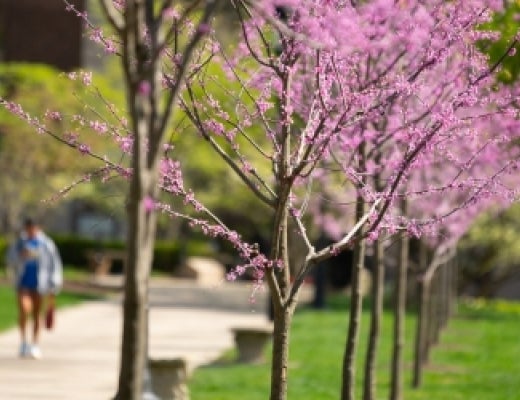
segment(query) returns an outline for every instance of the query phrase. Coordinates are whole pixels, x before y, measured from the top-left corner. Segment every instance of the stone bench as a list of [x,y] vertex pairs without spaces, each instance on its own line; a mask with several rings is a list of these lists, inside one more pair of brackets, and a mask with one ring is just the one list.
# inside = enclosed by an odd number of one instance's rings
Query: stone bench
[[238,352],[238,362],[249,363],[260,363],[264,362],[264,350],[267,343],[272,338],[273,329],[269,325],[264,327],[241,327],[233,328],[232,330],[237,348]]
[[210,286],[219,284],[225,279],[225,267],[219,262],[211,258],[203,257],[188,257],[185,262],[176,269],[175,276],[181,278],[193,279],[202,285],[206,285]]
[[182,358],[174,358],[170,359],[149,359],[149,366],[151,378],[151,384],[153,393],[161,400],[189,400],[189,392],[187,382],[189,375],[188,365],[186,360]]
[[88,261],[89,269],[95,276],[105,276],[109,274],[112,268],[113,263],[117,260],[121,261],[123,265],[123,269],[125,268],[126,260],[127,255],[125,250],[89,250],[84,253]]

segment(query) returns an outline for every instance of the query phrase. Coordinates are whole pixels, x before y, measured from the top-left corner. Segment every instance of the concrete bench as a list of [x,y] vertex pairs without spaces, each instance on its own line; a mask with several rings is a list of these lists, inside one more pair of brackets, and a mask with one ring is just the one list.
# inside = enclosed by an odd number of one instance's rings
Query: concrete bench
[[161,400],[189,400],[189,392],[187,382],[189,375],[188,365],[186,360],[182,358],[174,358],[172,359],[150,359],[149,364],[152,388],[154,394]]
[[269,325],[264,327],[239,327],[232,329],[238,352],[238,362],[249,363],[260,363],[264,362],[264,350],[267,343],[271,338],[273,330]]
[[225,278],[225,267],[219,262],[211,258],[203,257],[188,257],[184,263],[175,271],[175,277],[192,279],[203,285],[207,285],[211,286],[220,284]]
[[88,261],[89,269],[93,274],[95,276],[104,276],[109,274],[112,268],[114,261],[121,261],[123,265],[123,271],[126,264],[126,259],[127,255],[125,250],[116,250],[108,249],[106,250],[88,250],[85,254]]

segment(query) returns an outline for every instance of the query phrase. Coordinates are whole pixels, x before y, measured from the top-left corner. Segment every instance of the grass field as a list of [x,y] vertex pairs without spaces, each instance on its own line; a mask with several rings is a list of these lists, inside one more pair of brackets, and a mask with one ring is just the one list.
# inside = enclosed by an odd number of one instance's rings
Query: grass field
[[[492,303],[474,302],[461,305],[457,317],[451,320],[449,328],[443,333],[440,345],[433,350],[430,364],[425,371],[423,387],[417,391],[410,388],[411,355],[414,319],[411,315],[407,320],[405,400],[520,400],[520,303]],[[340,371],[347,321],[347,311],[335,307],[327,312],[301,311],[295,317],[291,339],[291,349],[289,373],[289,399],[308,400],[339,399]],[[237,399],[259,400],[268,398],[269,378],[268,365],[250,366],[233,364],[234,354],[228,353],[215,365],[196,370],[190,384],[192,400],[232,400]],[[388,383],[388,367],[390,360],[391,317],[387,313],[384,318],[383,333],[377,366],[378,372],[377,399],[387,399]],[[365,353],[368,316],[365,312],[357,373],[358,383],[362,374],[362,359]]]

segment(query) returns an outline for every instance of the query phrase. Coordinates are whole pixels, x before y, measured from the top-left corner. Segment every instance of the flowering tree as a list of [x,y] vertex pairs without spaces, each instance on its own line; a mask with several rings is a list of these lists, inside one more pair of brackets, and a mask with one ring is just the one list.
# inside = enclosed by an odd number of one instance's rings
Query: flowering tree
[[[327,0],[233,1],[241,29],[241,41],[230,49],[219,44],[209,23],[217,2],[206,1],[200,14],[191,14],[197,4],[182,6],[172,1],[135,0],[100,2],[116,36],[112,39],[93,27],[93,38],[121,57],[127,91],[128,123],[108,104],[104,120],[75,116],[71,121],[110,136],[131,159],[130,168],[109,155],[94,150],[72,131],[63,137],[15,104],[4,100],[2,104],[40,130],[104,164],[96,173],[105,177],[116,174],[130,179],[127,209],[129,218],[128,259],[125,282],[123,345],[117,399],[138,399],[141,395],[147,343],[147,291],[157,211],[188,219],[192,225],[209,235],[221,237],[233,244],[244,261],[228,275],[232,280],[249,268],[259,283],[267,280],[274,307],[274,330],[270,400],[286,399],[290,326],[303,280],[315,264],[353,246],[355,255],[353,289],[343,369],[342,399],[354,399],[354,367],[361,309],[360,280],[366,239],[376,240],[380,235],[400,231],[419,236],[426,226],[402,211],[398,201],[422,193],[411,184],[416,173],[430,170],[433,156],[447,153],[470,180],[470,168],[463,168],[462,155],[481,154],[475,143],[486,143],[490,133],[478,123],[490,115],[513,119],[517,111],[510,106],[513,97],[496,90],[492,76],[515,43],[490,68],[485,57],[475,49],[475,41],[492,36],[476,27],[488,19],[496,1],[470,0],[462,2],[373,0],[359,3]],[[224,160],[239,179],[272,213],[271,255],[262,254],[256,245],[244,242],[238,232],[225,224],[198,200],[182,179],[182,165],[166,142],[166,132],[174,111],[186,115],[204,142]],[[328,204],[334,214],[346,216],[336,228],[336,242],[318,250],[308,232],[307,210],[324,199],[316,189],[321,186],[340,194]],[[306,255],[299,265],[289,258],[288,241],[294,230],[306,245]],[[478,181],[491,190],[498,176],[511,171],[514,161],[492,166]],[[185,216],[161,198],[160,193],[181,197],[194,211]],[[469,146],[456,154],[446,150],[461,142]],[[457,188],[456,180],[442,188],[447,192]],[[477,199],[488,191],[483,189],[470,195]],[[436,190],[429,182],[425,194]],[[450,211],[465,206],[453,204]]]

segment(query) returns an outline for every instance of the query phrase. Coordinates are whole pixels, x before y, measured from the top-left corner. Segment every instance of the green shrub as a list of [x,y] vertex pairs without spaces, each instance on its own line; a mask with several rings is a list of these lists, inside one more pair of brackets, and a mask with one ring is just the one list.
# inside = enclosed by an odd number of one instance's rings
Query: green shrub
[[169,273],[173,273],[175,268],[180,264],[181,260],[181,254],[180,247],[178,242],[166,241],[156,241],[154,251],[154,257],[152,267],[155,270]]
[[5,259],[7,250],[9,244],[6,238],[2,237],[0,237],[0,266],[3,267],[5,263]]
[[53,238],[59,251],[61,257],[64,264],[79,266],[87,266],[88,262],[86,254],[88,250],[95,250],[104,248],[103,243],[99,241],[72,236],[53,236]]
[[[204,256],[210,256],[214,255],[214,251],[208,241],[190,241],[184,242],[160,240],[156,242],[154,252],[154,259],[152,269],[168,273],[173,273],[175,269],[182,261],[187,256],[195,255]],[[122,241],[110,240],[112,241],[101,241],[82,238],[74,236],[54,236],[53,238],[58,248],[64,264],[72,265],[80,267],[88,267],[88,262],[87,255],[88,251],[121,250],[125,248],[125,243]],[[113,271],[121,271],[122,266],[115,261],[113,267]]]

